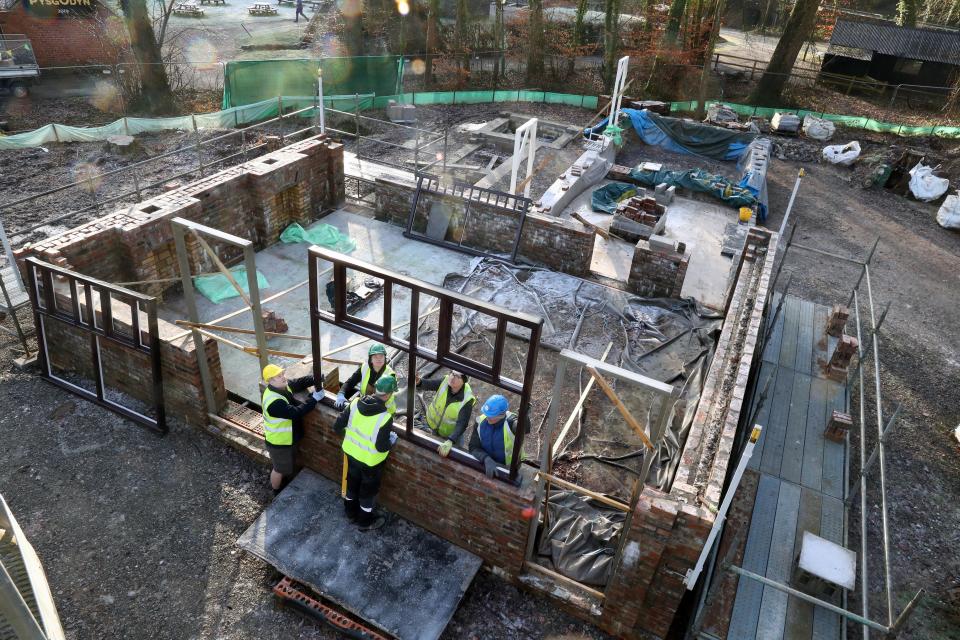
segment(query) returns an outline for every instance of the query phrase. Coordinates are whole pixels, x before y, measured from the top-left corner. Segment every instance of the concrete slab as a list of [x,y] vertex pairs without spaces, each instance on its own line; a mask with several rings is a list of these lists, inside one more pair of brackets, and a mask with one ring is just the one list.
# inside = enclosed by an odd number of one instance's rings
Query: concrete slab
[[338,485],[308,470],[303,470],[236,541],[240,547],[271,564],[286,576],[307,585],[351,612],[399,639],[433,640],[440,636],[482,563],[480,558],[402,519],[394,518],[378,531],[360,532],[344,517]]
[[[405,238],[398,227],[341,209],[314,224],[330,224],[351,237],[358,247],[350,255],[435,284],[441,284],[447,273],[467,273],[472,257],[450,250]],[[261,299],[307,280],[307,243],[293,244],[278,243],[256,254],[257,269],[267,278],[270,286],[261,291]],[[227,389],[259,404],[259,364],[257,358],[221,344],[220,355],[224,379]],[[285,319],[292,335],[310,336],[308,289],[303,287],[266,304],[265,309],[273,310]],[[198,311],[202,322],[207,322],[243,307],[241,299],[235,298],[216,305],[198,295]],[[324,323],[321,327],[321,348],[324,353],[358,339],[356,335]],[[170,322],[187,317],[186,307],[181,295],[164,301],[158,316]],[[271,338],[267,343],[273,349],[306,355],[310,353],[310,342],[284,338]],[[409,292],[399,287],[394,293],[393,307],[394,325],[409,319]],[[382,294],[355,313],[358,317],[383,322]],[[364,361],[370,342],[336,353],[337,358],[355,361]],[[248,311],[220,324],[252,330],[252,315]],[[255,345],[253,336],[232,334],[227,337],[237,342]],[[341,380],[352,374],[353,366],[341,365]],[[421,299],[421,315],[429,309],[430,301]],[[274,358],[280,365],[290,365],[295,359]]]
[[721,255],[721,248],[727,223],[736,220],[736,212],[731,209],[692,199],[677,197],[667,209],[665,236],[686,244],[686,251],[691,257],[681,293],[682,297],[692,296],[702,303],[711,307],[722,309],[724,305],[724,297],[734,264],[730,258]]

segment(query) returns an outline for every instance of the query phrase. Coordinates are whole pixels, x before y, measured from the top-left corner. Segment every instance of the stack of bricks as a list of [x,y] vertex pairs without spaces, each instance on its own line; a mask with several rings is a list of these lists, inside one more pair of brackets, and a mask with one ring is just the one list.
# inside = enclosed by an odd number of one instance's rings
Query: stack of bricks
[[745,241],[743,259],[749,262],[755,262],[761,254],[766,254],[771,238],[771,233],[763,228],[757,227],[752,227],[748,232]]
[[[434,450],[424,448],[400,438],[392,450],[384,470],[382,487],[378,498],[385,507],[402,517],[474,553],[490,563],[513,575],[519,575],[523,564],[529,525],[521,512],[533,504],[533,486],[517,487],[502,481],[489,479],[481,472],[449,459],[441,458]],[[305,418],[305,437],[300,446],[300,463],[338,483],[341,479],[342,460],[341,439],[333,433],[332,425],[339,413],[326,406],[321,405]]]
[[[293,222],[305,223],[344,200],[342,146],[321,136],[315,136],[238,166],[232,167],[103,217],[98,220],[37,244],[25,246],[16,253],[18,258],[34,255],[89,276],[111,282],[170,279],[180,276],[169,219],[179,217],[200,223],[251,241],[258,250],[277,242],[282,231]],[[215,266],[188,236],[191,268],[194,272],[211,271]],[[222,261],[228,265],[239,261],[243,254],[238,248],[218,243],[214,247]],[[152,283],[138,289],[144,294],[160,296],[175,283]],[[329,176],[330,171],[341,171],[338,176]]]
[[641,239],[636,244],[627,285],[629,289],[638,295],[646,297],[664,297],[679,298],[689,263],[689,256],[684,254],[685,248],[682,243],[674,250],[659,236],[652,236],[647,240]]
[[851,415],[837,410],[833,410],[829,421],[824,432],[824,437],[834,442],[842,443],[853,424]]
[[653,228],[665,213],[666,209],[664,205],[658,204],[655,197],[643,196],[636,196],[630,199],[618,207],[618,213],[636,222],[649,226]]
[[845,379],[851,361],[853,357],[857,353],[859,342],[854,336],[842,335],[837,342],[833,352],[827,365],[826,373],[829,378],[834,380],[841,381]]
[[[447,238],[479,251],[498,254],[510,254],[520,221],[520,214],[513,209],[477,199],[468,200],[463,197],[449,193],[435,193],[423,191],[417,202],[417,212],[413,227],[414,231],[424,234],[429,214],[437,207],[442,207],[452,214]],[[518,257],[535,264],[543,265],[554,270],[578,276],[588,276],[593,255],[594,235],[591,230],[569,219],[532,213],[526,213],[518,249]],[[416,192],[416,185],[386,178],[376,178],[376,218],[405,228]],[[461,237],[456,237],[464,219],[467,225]]]
[[847,323],[849,318],[849,308],[843,305],[834,305],[831,310],[830,314],[827,321],[827,325],[825,330],[827,335],[835,337],[839,337],[843,335]]

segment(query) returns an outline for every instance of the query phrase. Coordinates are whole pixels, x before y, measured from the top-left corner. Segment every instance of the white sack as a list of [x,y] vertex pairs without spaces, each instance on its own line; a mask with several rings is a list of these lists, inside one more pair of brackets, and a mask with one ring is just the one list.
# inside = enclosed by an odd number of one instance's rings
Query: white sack
[[909,172],[911,177],[909,184],[910,191],[917,199],[925,202],[929,202],[935,200],[944,194],[949,189],[949,180],[944,178],[939,178],[933,174],[933,168],[925,165],[921,161]]
[[845,166],[849,166],[854,163],[861,153],[861,148],[858,141],[853,141],[845,145],[830,145],[825,147],[822,151],[823,157],[832,164],[839,164]]
[[[936,217],[938,224],[945,228],[950,229],[960,230],[960,195],[954,194],[947,197],[938,212]],[[958,435],[960,435],[960,427],[958,427]]]
[[807,137],[820,141],[825,141],[830,140],[836,131],[836,127],[833,122],[810,115],[804,117],[802,128],[803,132]]

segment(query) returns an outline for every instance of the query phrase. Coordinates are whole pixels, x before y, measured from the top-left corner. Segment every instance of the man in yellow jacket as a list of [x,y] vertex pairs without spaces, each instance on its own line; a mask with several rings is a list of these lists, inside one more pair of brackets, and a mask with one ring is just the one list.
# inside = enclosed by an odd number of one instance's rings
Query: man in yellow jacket
[[384,525],[385,517],[374,513],[375,502],[380,486],[383,468],[389,453],[398,437],[391,429],[392,417],[388,405],[397,388],[396,378],[389,376],[381,376],[374,385],[374,393],[353,399],[340,415],[334,425],[334,431],[343,437],[342,449],[347,458],[347,472],[344,508],[347,517],[358,525],[361,531],[376,529]]
[[314,408],[323,395],[321,391],[314,391],[306,402],[300,403],[293,394],[306,389],[314,384],[314,376],[306,376],[288,381],[282,368],[274,364],[269,364],[262,370],[262,376],[267,385],[263,392],[261,405],[265,440],[273,468],[270,475],[270,485],[276,495],[292,479],[297,447],[304,434],[302,418]]

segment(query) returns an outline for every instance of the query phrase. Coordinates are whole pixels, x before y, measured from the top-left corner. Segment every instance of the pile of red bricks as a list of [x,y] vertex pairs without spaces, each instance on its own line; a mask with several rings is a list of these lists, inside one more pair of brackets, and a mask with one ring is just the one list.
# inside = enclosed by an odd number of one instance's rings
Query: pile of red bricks
[[654,227],[666,211],[665,206],[657,203],[654,197],[648,196],[638,196],[630,199],[618,207],[618,213],[636,222]]
[[849,366],[853,356],[857,354],[859,343],[855,337],[846,335],[842,335],[837,342],[826,368],[826,374],[831,379],[841,381],[845,380]]
[[843,334],[849,318],[849,308],[843,305],[833,305],[827,322],[826,331],[827,335],[835,337],[839,337]]

